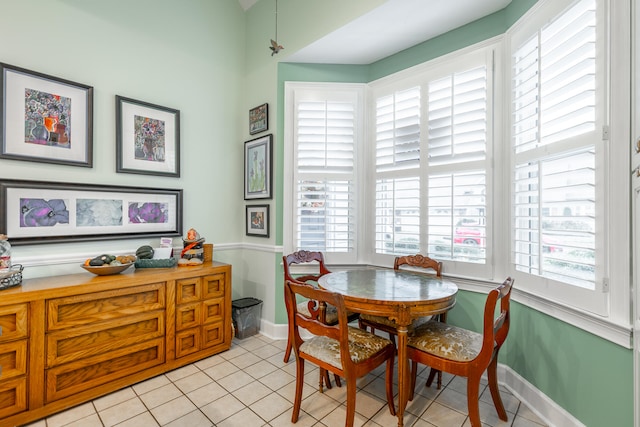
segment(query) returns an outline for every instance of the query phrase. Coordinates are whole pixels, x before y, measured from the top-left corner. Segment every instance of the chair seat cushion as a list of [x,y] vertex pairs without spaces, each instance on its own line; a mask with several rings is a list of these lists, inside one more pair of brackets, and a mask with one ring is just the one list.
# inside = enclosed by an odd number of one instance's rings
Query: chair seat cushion
[[[349,350],[351,359],[355,364],[360,363],[368,359],[389,345],[393,345],[391,341],[385,338],[380,337],[358,328],[349,326],[348,328]],[[333,339],[323,336],[315,336],[304,342],[300,347],[300,351],[338,368],[342,369],[340,353],[340,344],[338,340]]]
[[[378,316],[365,314],[361,314],[359,318],[368,322],[389,327],[397,330],[397,324],[395,321],[383,316]],[[412,324],[408,328],[409,333],[412,333],[415,328],[422,324],[428,322],[432,317],[429,316],[413,319]]]
[[475,359],[480,352],[483,341],[483,335],[472,331],[437,321],[432,320],[417,327],[412,335],[408,337],[407,345],[427,353],[446,359],[465,362]]

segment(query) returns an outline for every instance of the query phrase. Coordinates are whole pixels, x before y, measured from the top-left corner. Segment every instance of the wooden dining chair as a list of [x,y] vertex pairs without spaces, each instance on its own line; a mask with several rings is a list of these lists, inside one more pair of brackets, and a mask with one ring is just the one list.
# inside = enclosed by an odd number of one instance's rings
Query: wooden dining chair
[[[510,322],[510,296],[514,281],[510,276],[499,286],[489,293],[485,304],[483,320],[483,333],[479,333],[437,321],[430,321],[416,328],[412,336],[408,337],[407,348],[408,357],[411,361],[411,387],[409,399],[413,399],[418,362],[438,370],[461,376],[467,377],[467,396],[469,416],[472,427],[481,427],[479,408],[479,388],[481,376],[487,370],[489,388],[499,418],[504,421],[508,420],[500,395],[497,380],[497,367],[498,353],[508,334]],[[496,314],[496,307],[499,300],[501,309]],[[428,380],[426,386],[431,386]]]
[[[435,274],[436,277],[441,277],[442,273],[442,263],[431,258],[418,254],[416,255],[396,257],[394,263],[394,270],[399,270],[404,266],[410,267],[413,271],[417,271],[421,273],[428,273]],[[377,330],[381,330],[387,332],[391,340],[395,342],[395,337],[397,334],[397,326],[396,322],[385,317],[365,314],[359,316],[359,327],[366,330],[369,329],[373,333]],[[423,323],[431,319],[431,317],[416,319],[411,325],[410,330],[419,324]]]
[[[442,277],[442,270],[443,266],[442,262],[420,254],[404,256],[396,257],[394,263],[394,270],[398,270],[406,268],[423,273],[433,274],[437,277]],[[368,315],[364,314],[359,317],[359,326],[364,329],[369,328],[373,334],[376,329],[387,332],[391,340],[395,343],[395,337],[397,334],[397,325],[394,321],[382,316]],[[429,385],[437,374],[437,388],[440,389],[442,384],[442,372],[431,368],[428,379]],[[410,332],[419,325],[431,319],[430,315],[429,317],[415,319],[409,329]],[[435,316],[439,320],[446,323],[446,312]]]
[[[284,281],[291,281],[312,286],[316,286],[319,278],[326,274],[331,273],[325,264],[322,252],[301,250],[288,255],[283,256]],[[337,311],[335,307],[322,303],[320,305],[320,320],[329,325],[334,325],[338,323]],[[292,275],[291,271],[291,266],[295,264],[313,264],[318,266],[318,270],[316,274]],[[290,338],[288,338],[284,358],[285,364],[289,361],[292,348],[292,344]],[[298,311],[308,314],[307,302],[301,302],[296,305],[298,305]],[[321,371],[321,375],[325,380],[327,388],[331,388],[331,383],[326,372]],[[348,313],[348,319],[351,321],[358,319],[358,315],[354,313]],[[340,379],[337,375],[335,379],[337,385],[341,387]],[[285,297],[285,307],[288,302]]]
[[[390,340],[348,325],[347,313],[342,295],[288,280],[285,283],[285,297],[287,301],[288,319],[290,326],[289,331],[296,362],[296,384],[294,404],[291,421],[296,424],[300,413],[304,381],[305,361],[308,361],[343,378],[346,382],[347,394],[347,410],[345,426],[350,427],[354,424],[356,397],[356,380],[386,362],[386,391],[388,407],[391,415],[396,415],[393,399],[393,370],[395,354],[395,346]],[[321,319],[320,302],[336,307],[338,323],[330,326]],[[308,299],[307,314],[298,310],[297,296]],[[306,329],[313,336],[306,340],[301,339],[300,329]],[[320,390],[322,393],[322,379],[320,380]]]

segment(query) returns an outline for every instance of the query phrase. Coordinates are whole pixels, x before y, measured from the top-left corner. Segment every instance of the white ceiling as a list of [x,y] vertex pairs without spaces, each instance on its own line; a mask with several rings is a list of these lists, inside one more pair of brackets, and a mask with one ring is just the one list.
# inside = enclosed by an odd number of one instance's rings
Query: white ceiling
[[[388,0],[384,4],[302,49],[286,57],[286,62],[330,63],[335,64],[369,64],[500,10],[507,6],[512,0]],[[252,6],[257,0],[238,0],[245,10]],[[287,40],[279,40],[286,48]]]

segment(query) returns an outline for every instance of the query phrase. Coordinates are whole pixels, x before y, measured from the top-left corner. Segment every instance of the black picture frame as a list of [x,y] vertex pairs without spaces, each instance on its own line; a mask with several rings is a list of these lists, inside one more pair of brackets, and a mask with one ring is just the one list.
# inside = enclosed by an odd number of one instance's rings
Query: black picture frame
[[268,130],[268,103],[262,104],[249,110],[249,130],[251,135],[257,134]]
[[29,70],[0,62],[0,141],[0,158],[6,159],[84,167],[93,167],[93,87],[61,78]]
[[269,238],[269,205],[247,205],[245,218],[246,226],[246,235],[249,236],[264,237]]
[[8,234],[13,245],[35,244],[135,238],[182,236],[183,189],[166,189],[36,181],[10,180],[0,180],[0,234]]
[[174,177],[180,177],[180,111],[175,109],[116,95],[116,172]]
[[245,142],[244,153],[244,200],[265,199],[270,199],[272,196],[272,144],[273,140],[272,133],[264,136]]

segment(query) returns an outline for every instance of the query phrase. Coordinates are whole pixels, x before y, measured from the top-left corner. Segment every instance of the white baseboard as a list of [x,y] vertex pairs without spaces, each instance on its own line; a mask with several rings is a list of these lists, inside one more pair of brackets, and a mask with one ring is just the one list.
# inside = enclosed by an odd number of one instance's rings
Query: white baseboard
[[[531,384],[507,365],[498,364],[498,376],[500,383],[531,410],[535,414],[550,427],[560,426],[563,427],[587,427],[583,424],[555,402]],[[287,338],[287,324],[275,324],[261,319],[260,333],[272,339],[282,340]]]
[[498,369],[498,378],[505,380],[500,382],[506,388],[523,403],[543,421],[550,427],[560,426],[563,427],[586,427],[586,426],[551,399],[527,381],[521,376],[507,365],[499,364]]

